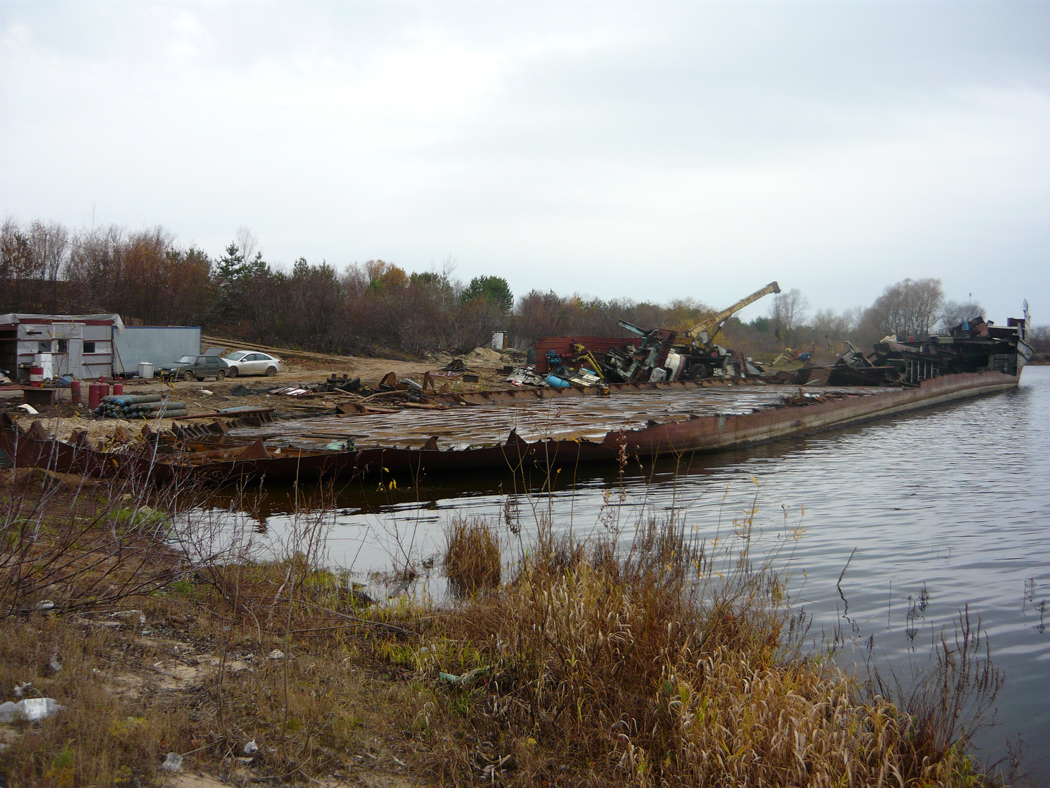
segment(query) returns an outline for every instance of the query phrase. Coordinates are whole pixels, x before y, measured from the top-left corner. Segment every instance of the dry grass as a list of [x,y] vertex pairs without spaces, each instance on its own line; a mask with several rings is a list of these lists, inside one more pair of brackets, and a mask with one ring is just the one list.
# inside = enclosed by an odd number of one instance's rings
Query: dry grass
[[[127,497],[123,489],[30,470],[3,477],[0,601],[0,701],[16,700],[11,688],[24,687],[25,696],[55,698],[64,709],[41,723],[0,726],[0,771],[0,784],[28,786],[156,785],[166,778],[160,767],[170,751],[185,756],[185,768],[205,768],[229,780],[261,779],[276,784],[364,772],[389,778],[405,770],[411,731],[427,690],[398,679],[375,652],[412,634],[393,619],[398,610],[362,614],[360,596],[342,575],[319,569],[331,510],[304,505],[302,518],[278,559],[254,561],[246,544],[221,538],[215,522],[157,515],[157,491]],[[168,543],[174,536],[196,560],[187,565]],[[260,749],[250,754],[244,749],[251,741]]]
[[114,678],[123,670],[120,658],[130,661],[145,657],[145,651],[116,631],[95,621],[38,614],[26,619],[8,618],[0,622],[0,686],[5,687],[5,701],[13,686],[32,685],[22,690],[27,697],[52,697],[58,699],[64,710],[40,724],[19,723],[14,728],[13,742],[0,755],[0,773],[6,776],[10,785],[31,786],[132,785],[152,783],[167,751],[187,751],[192,749],[186,726],[187,711],[155,703],[153,693],[118,693]]
[[474,595],[478,592],[497,587],[500,582],[502,570],[502,558],[498,533],[479,518],[463,518],[455,517],[445,529],[446,545],[444,560],[444,568],[454,594],[461,597]]
[[[260,562],[246,543],[216,541],[216,523],[179,521],[179,538],[196,559],[192,567],[142,563],[149,540],[134,524],[147,521],[158,546],[174,520],[140,520],[144,501],[58,479],[10,476],[4,493],[7,585],[0,588],[0,688],[32,682],[30,693],[56,698],[66,709],[43,723],[4,728],[13,746],[0,750],[0,777],[18,786],[156,785],[164,781],[159,766],[170,751],[229,780],[303,785],[316,778],[386,783],[409,773],[438,785],[988,785],[965,754],[966,717],[986,707],[998,684],[976,626],[942,649],[941,668],[918,691],[889,702],[884,686],[852,682],[828,663],[798,653],[779,578],[750,557],[750,522],[733,524],[737,538],[712,552],[680,522],[644,522],[627,550],[614,537],[582,543],[543,528],[504,584],[496,528],[476,519],[450,525],[445,571],[464,596],[447,609],[420,608],[405,600],[370,606],[341,574],[322,569],[332,509],[323,498],[305,503],[282,555]],[[127,565],[111,560],[114,543],[138,557]],[[46,613],[33,609],[45,597],[62,601]],[[134,605],[144,616],[111,615]]]
[[902,711],[881,697],[867,697],[864,688],[821,661],[799,658],[781,636],[786,619],[778,579],[765,569],[753,570],[745,558],[732,576],[714,574],[712,560],[676,523],[648,523],[626,555],[616,555],[614,544],[540,546],[501,592],[472,600],[443,623],[454,642],[472,644],[471,663],[455,665],[446,655],[445,672],[484,667],[470,689],[455,688],[456,703],[468,704],[477,739],[470,749],[447,738],[435,752],[446,779],[467,784],[698,785],[986,785],[955,741],[938,740],[938,719]]

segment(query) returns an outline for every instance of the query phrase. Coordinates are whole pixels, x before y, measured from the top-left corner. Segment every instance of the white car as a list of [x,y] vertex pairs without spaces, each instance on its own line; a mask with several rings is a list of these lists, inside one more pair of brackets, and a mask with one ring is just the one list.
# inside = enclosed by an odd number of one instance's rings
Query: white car
[[246,350],[237,350],[226,355],[223,359],[227,365],[226,375],[230,377],[236,377],[240,375],[261,375],[272,376],[282,370],[280,359],[262,352]]

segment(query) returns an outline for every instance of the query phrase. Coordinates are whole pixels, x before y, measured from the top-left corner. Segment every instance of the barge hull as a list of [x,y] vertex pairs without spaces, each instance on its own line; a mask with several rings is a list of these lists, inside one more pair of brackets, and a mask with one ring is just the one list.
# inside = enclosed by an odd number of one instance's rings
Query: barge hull
[[946,404],[962,399],[997,393],[1018,386],[1018,377],[995,372],[954,375],[930,379],[913,388],[875,391],[871,395],[814,404],[803,407],[790,407],[741,415],[709,416],[685,422],[662,424],[638,431],[609,433],[604,442],[617,446],[625,442],[628,452],[642,456],[726,450],[903,414],[920,409]]
[[470,448],[441,450],[424,447],[365,448],[343,451],[304,451],[294,454],[266,450],[261,441],[227,448],[220,452],[183,451],[161,455],[151,443],[143,442],[127,452],[103,452],[46,437],[38,425],[26,432],[9,419],[0,424],[0,449],[19,467],[38,467],[93,476],[124,476],[156,482],[187,480],[213,484],[240,483],[250,479],[301,480],[484,470],[511,471],[595,462],[617,462],[624,456],[648,458],[733,449],[899,415],[968,398],[993,394],[1016,387],[1020,378],[995,371],[944,376],[924,381],[919,387],[903,389],[877,389],[854,396],[800,406],[792,405],[736,415],[708,415],[633,429],[611,429],[601,441],[561,436],[526,442],[513,431],[504,443]]

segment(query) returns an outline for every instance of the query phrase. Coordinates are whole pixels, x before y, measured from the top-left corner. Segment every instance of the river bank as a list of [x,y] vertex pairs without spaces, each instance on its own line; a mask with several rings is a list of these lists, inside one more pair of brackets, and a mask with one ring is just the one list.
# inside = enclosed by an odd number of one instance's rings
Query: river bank
[[[835,659],[846,670],[864,674],[870,664],[908,680],[933,669],[932,648],[967,608],[990,634],[992,657],[1006,674],[993,725],[977,732],[982,761],[995,762],[1018,755],[1037,786],[1050,781],[1050,710],[1043,701],[1050,647],[1046,617],[1050,564],[1045,548],[1050,511],[1050,496],[1041,481],[1050,471],[1050,368],[1027,367],[1016,390],[888,420],[740,451],[627,466],[622,477],[606,470],[577,468],[529,487],[502,476],[474,476],[467,482],[427,477],[393,489],[349,485],[337,494],[338,514],[331,533],[332,561],[358,569],[364,582],[369,566],[385,566],[396,553],[393,534],[410,535],[418,564],[440,554],[445,524],[454,516],[500,519],[507,511],[539,513],[560,533],[599,534],[613,517],[629,538],[636,512],[677,513],[709,541],[725,537],[727,521],[740,511],[758,507],[753,538],[755,554],[774,549],[785,532],[800,528],[804,535],[778,565],[788,574],[787,590],[796,609],[812,617],[810,648],[818,652],[837,642]],[[292,493],[276,487],[246,500],[251,525],[276,536],[285,532]]]
[[[726,523],[732,536],[717,548],[674,519],[643,519],[625,551],[617,533],[581,542],[510,514],[499,523],[461,519],[446,533],[447,548],[466,538],[471,556],[496,556],[496,562],[451,562],[464,597],[437,608],[423,595],[388,594],[369,600],[347,575],[328,569],[328,537],[338,512],[322,490],[301,500],[279,554],[258,555],[252,531],[235,534],[180,491],[140,491],[127,484],[25,470],[3,472],[0,686],[17,687],[24,698],[52,697],[63,709],[43,721],[2,726],[0,770],[10,785],[200,785],[205,778],[241,783],[408,786],[450,784],[644,785],[683,781],[710,784],[872,784],[883,778],[910,784],[990,784],[966,755],[960,720],[938,713],[973,691],[994,689],[995,672],[980,655],[985,640],[972,628],[946,644],[948,697],[899,697],[899,705],[801,648],[806,634],[784,605],[784,579],[750,554],[750,515]],[[499,549],[477,549],[511,535],[530,558],[502,568]],[[386,588],[403,591],[410,577],[387,577]]]

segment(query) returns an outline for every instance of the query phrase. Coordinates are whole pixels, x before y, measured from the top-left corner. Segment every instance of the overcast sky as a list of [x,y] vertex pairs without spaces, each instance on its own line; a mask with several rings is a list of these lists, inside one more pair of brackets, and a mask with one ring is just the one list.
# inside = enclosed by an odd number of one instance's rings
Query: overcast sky
[[[517,296],[532,290],[664,302],[687,296],[721,308],[772,280],[801,291],[814,310],[868,306],[885,287],[904,278],[940,277],[948,298],[965,301],[970,294],[1000,323],[1029,301],[1036,324],[1050,324],[1050,2],[555,2],[19,2],[0,0],[0,210],[6,218],[63,222],[72,229],[115,223],[132,231],[160,225],[216,256],[244,225],[255,232],[266,260],[286,268],[299,256],[340,266],[380,258],[413,272],[439,269],[452,257],[457,279],[502,275]],[[742,312],[744,320],[769,311],[768,301]]]

